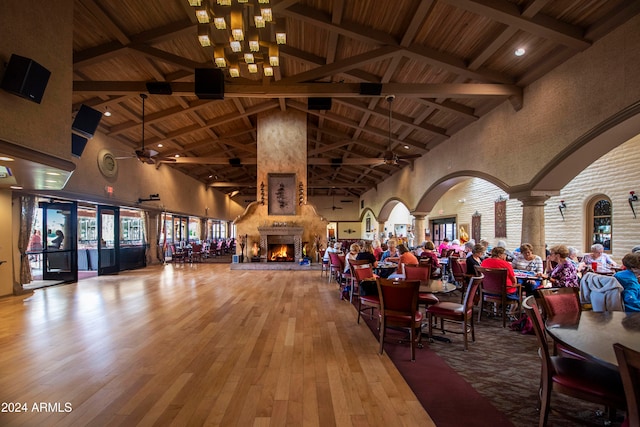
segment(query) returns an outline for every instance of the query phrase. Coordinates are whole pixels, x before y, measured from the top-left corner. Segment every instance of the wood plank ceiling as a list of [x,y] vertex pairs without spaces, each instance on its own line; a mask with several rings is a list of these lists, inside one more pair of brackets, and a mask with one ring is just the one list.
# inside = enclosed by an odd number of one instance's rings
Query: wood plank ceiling
[[[168,82],[172,89],[172,95],[149,95],[145,107],[145,146],[159,152],[157,159],[180,155],[176,163],[161,163],[229,193],[237,189],[243,198],[256,196],[256,114],[275,109],[304,111],[308,118],[308,195],[358,196],[407,165],[379,164],[389,146],[399,156],[424,156],[438,144],[447,144],[451,136],[509,98],[515,110],[523,105],[523,88],[640,12],[640,1],[629,0],[270,0],[275,21],[287,29],[287,45],[280,45],[280,63],[271,78],[243,71],[240,78],[231,78],[225,68],[225,100],[199,99],[194,93],[194,68],[213,68],[213,48],[200,46],[195,9],[185,0],[144,1],[140,0],[76,0],[74,15],[74,112],[82,103],[113,114],[102,119],[100,129],[123,144],[116,154],[125,157],[141,147],[141,93],[147,93],[146,82]],[[308,110],[307,97],[332,97],[331,110]],[[381,83],[381,96],[361,95],[361,83]],[[526,48],[524,56],[514,56],[515,49]],[[240,159],[240,165],[231,165],[229,159]],[[391,104],[385,96],[396,95]],[[393,111],[389,127],[389,105]]]

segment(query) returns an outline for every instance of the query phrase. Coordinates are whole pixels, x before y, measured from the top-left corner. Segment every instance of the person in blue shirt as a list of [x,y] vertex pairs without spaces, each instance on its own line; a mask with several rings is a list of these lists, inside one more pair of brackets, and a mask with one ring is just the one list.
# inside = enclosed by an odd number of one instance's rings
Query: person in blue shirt
[[625,255],[622,260],[625,270],[616,273],[614,276],[620,283],[623,287],[622,297],[624,302],[626,312],[640,312],[640,283],[638,280],[638,276],[640,276],[640,252],[634,252]]

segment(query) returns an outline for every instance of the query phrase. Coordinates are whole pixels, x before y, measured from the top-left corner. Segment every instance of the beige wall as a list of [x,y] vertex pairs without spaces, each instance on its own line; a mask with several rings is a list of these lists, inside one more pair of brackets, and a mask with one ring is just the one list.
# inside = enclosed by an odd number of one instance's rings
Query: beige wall
[[[142,163],[134,158],[117,159],[118,173],[114,178],[108,178],[102,175],[98,167],[98,153],[103,149],[107,149],[117,156],[125,156],[133,150],[116,141],[99,133],[88,142],[80,159],[73,160],[77,166],[64,191],[59,193],[80,200],[100,201],[104,203],[161,210],[195,216],[231,220],[240,209],[225,194],[181,173],[166,165],[162,165],[158,168],[152,165]],[[138,204],[138,198],[149,198],[149,194],[159,194],[161,200],[157,202],[146,202]],[[105,190],[106,185],[113,188],[113,197],[109,198]]]
[[7,63],[12,53],[32,59],[49,70],[51,74],[41,104],[34,103],[0,89],[0,139],[21,145],[65,159],[70,159],[72,76],[73,0],[60,0],[55,2],[30,0],[22,1],[2,1],[0,16],[0,26],[2,33],[0,40],[0,62]]

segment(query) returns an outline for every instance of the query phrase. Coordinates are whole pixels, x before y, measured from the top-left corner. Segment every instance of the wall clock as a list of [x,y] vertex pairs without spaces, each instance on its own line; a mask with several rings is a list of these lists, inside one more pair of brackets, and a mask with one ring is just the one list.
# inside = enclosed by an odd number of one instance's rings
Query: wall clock
[[102,174],[106,177],[110,178],[116,176],[118,169],[118,165],[115,157],[109,150],[103,149],[99,151],[97,160],[99,169]]

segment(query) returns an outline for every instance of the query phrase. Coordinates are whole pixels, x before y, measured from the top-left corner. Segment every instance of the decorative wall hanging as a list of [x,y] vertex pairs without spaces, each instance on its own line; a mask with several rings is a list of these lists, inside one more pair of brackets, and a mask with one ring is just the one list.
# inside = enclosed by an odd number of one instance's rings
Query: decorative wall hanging
[[472,229],[471,234],[472,239],[476,242],[479,243],[481,239],[481,215],[477,210],[472,216],[472,226],[471,224]]
[[495,238],[507,238],[506,210],[506,199],[499,198],[495,203]]
[[268,215],[295,215],[296,213],[297,200],[296,195],[296,178],[295,174],[268,174]]

